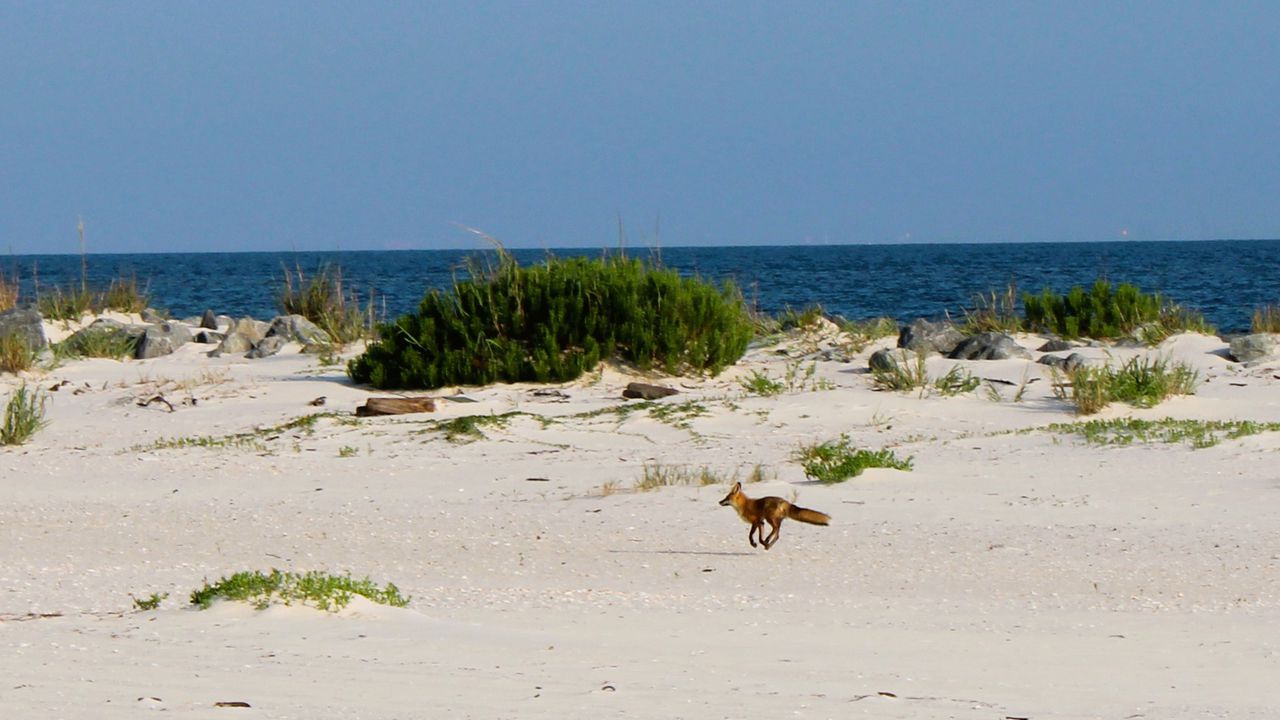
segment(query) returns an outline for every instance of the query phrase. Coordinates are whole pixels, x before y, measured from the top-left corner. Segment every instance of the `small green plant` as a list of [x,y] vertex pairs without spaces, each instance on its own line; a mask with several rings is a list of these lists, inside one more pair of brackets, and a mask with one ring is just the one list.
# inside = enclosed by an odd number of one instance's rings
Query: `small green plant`
[[944,396],[953,396],[971,392],[977,388],[980,383],[979,379],[975,377],[967,370],[958,365],[953,365],[951,369],[944,375],[936,379],[933,384],[934,388]]
[[659,422],[665,423],[677,428],[686,430],[690,428],[692,419],[708,414],[708,408],[700,402],[690,400],[683,403],[654,403],[648,409],[649,416]]
[[826,317],[824,308],[819,304],[812,304],[799,311],[786,307],[776,318],[779,329],[783,331],[794,329],[807,330],[817,327]]
[[874,451],[854,448],[847,434],[842,434],[839,439],[818,443],[803,445],[797,450],[794,457],[799,462],[807,477],[828,484],[843,482],[862,473],[866,468],[888,468],[907,471],[912,470],[912,458],[899,459],[891,450],[885,449]]
[[280,307],[285,313],[302,315],[326,332],[337,344],[342,345],[372,336],[374,306],[372,296],[362,309],[359,296],[351,291],[344,289],[341,268],[323,265],[308,280],[299,266],[291,273],[286,267],[283,282],[277,293]]
[[405,607],[411,599],[401,595],[399,590],[392,582],[381,588],[367,578],[358,581],[347,575],[337,575],[316,571],[302,573],[281,571],[273,569],[268,573],[257,571],[245,571],[221,579],[212,585],[208,583],[191,594],[190,603],[206,610],[217,599],[248,602],[263,610],[275,601],[289,606],[296,602],[328,611],[342,610],[354,596],[362,596],[376,603],[397,607]]
[[925,354],[921,353],[916,353],[913,359],[909,358],[906,351],[900,351],[894,362],[887,368],[877,367],[872,369],[872,386],[877,390],[887,391],[908,392],[919,389],[922,396],[924,390],[929,384],[930,380],[927,371]]
[[757,369],[753,369],[750,376],[740,379],[740,386],[749,393],[762,396],[772,396],[780,394],[786,390],[785,386],[780,382],[771,378],[767,373]]
[[130,595],[135,608],[140,611],[148,611],[157,609],[165,598],[169,597],[169,593],[153,593],[149,596],[145,598],[140,598]]
[[0,334],[0,372],[16,373],[30,369],[35,363],[36,354],[26,338],[22,334],[15,332]]
[[1252,316],[1251,329],[1253,333],[1280,333],[1280,306],[1274,305],[1267,305],[1255,309]]
[[37,432],[46,425],[45,410],[47,395],[38,389],[32,389],[25,383],[12,392],[6,405],[3,424],[0,428],[0,445],[19,445],[25,443]]
[[351,446],[343,446],[339,448],[338,456],[342,458],[348,458],[356,456],[358,453],[358,448]]

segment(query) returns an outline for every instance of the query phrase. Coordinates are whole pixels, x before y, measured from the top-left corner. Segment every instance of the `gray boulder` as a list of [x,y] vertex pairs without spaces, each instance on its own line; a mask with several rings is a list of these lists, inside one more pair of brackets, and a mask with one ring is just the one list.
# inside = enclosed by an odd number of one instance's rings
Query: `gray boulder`
[[312,345],[332,345],[333,341],[329,334],[303,316],[295,314],[286,316],[279,316],[275,318],[266,334],[267,337],[282,337],[287,341],[296,342],[305,346]]
[[1241,363],[1249,363],[1269,358],[1276,352],[1277,342],[1277,335],[1269,333],[1258,333],[1236,337],[1231,340],[1229,352],[1232,358]]
[[919,353],[903,348],[894,350],[884,349],[877,351],[871,355],[868,361],[869,369],[874,372],[896,372],[902,364],[912,365],[918,361]]
[[155,309],[150,307],[147,307],[142,310],[140,314],[140,318],[143,323],[152,324],[158,324],[166,322],[166,318]]
[[270,327],[268,324],[254,319],[250,317],[243,317],[236,321],[230,328],[229,333],[238,333],[243,335],[250,339],[252,344],[255,344],[265,337]]
[[255,345],[262,338],[255,339],[249,335],[241,332],[234,330],[221,339],[217,347],[209,353],[209,357],[218,357],[225,353],[230,354],[238,354],[245,353],[253,349]]
[[1071,373],[1086,363],[1086,358],[1082,355],[1078,353],[1072,353],[1066,356],[1044,355],[1037,362],[1048,366],[1057,368],[1066,373]]
[[219,326],[216,317],[211,309],[206,309],[200,319],[199,327],[203,329],[214,330],[218,330]]
[[1039,352],[1059,352],[1069,350],[1076,346],[1070,342],[1057,338],[1052,338],[1047,341],[1036,350]]
[[158,324],[147,326],[139,340],[135,354],[136,359],[149,359],[173,353],[177,348],[192,341],[192,334],[186,326],[176,322],[163,322]]
[[246,353],[245,357],[253,359],[264,358],[278,353],[288,341],[283,335],[273,335],[264,338]]
[[44,348],[47,343],[43,330],[42,319],[39,313],[33,309],[25,309],[13,308],[0,313],[0,336],[13,335],[23,338],[34,352]]
[[992,332],[984,332],[964,339],[947,356],[953,359],[970,360],[999,360],[1015,358],[1030,359],[1032,355],[1029,351],[1017,344],[1011,336],[1002,333]]
[[200,344],[220,344],[225,337],[225,334],[214,330],[201,330],[195,333],[193,341]]
[[958,344],[964,340],[964,336],[953,324],[946,322],[933,323],[921,318],[901,328],[897,346],[917,352],[938,352],[944,354],[950,354]]

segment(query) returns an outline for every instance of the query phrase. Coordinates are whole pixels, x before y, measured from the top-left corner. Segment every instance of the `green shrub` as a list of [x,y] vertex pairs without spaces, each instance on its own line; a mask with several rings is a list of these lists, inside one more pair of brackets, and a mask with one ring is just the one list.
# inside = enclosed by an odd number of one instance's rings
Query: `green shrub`
[[1253,333],[1280,333],[1280,306],[1272,305],[1268,305],[1256,308],[1252,316],[1251,329]]
[[206,584],[191,594],[189,602],[205,610],[217,599],[251,602],[259,609],[265,609],[274,601],[288,605],[297,602],[312,605],[322,610],[335,611],[344,608],[356,594],[374,602],[397,607],[405,607],[410,599],[401,595],[398,588],[392,583],[381,589],[369,579],[356,580],[347,575],[337,576],[316,571],[304,573],[284,572],[274,569],[265,574],[259,571],[237,573],[229,577],[225,577],[212,585]]
[[888,468],[908,471],[912,469],[912,458],[900,459],[890,450],[885,449],[874,451],[853,448],[848,435],[841,435],[839,439],[825,442],[801,446],[794,456],[801,464],[806,476],[825,484],[842,482],[858,475],[868,468]]
[[0,372],[16,373],[30,369],[34,365],[36,354],[24,335],[16,332],[0,334]]
[[3,423],[0,427],[0,445],[19,445],[24,443],[46,424],[45,417],[45,408],[47,397],[42,391],[31,389],[25,384],[12,392],[6,405]]
[[657,368],[673,374],[691,370],[715,374],[744,354],[753,329],[737,289],[730,283],[721,288],[634,260],[621,257],[551,259],[537,266],[523,268],[503,252],[496,268],[483,272],[472,266],[471,279],[456,282],[451,293],[432,291],[422,301],[417,312],[378,327],[379,340],[347,365],[352,379],[381,388],[437,388],[450,385],[483,385],[499,382],[562,382],[574,379],[606,358],[617,357],[644,370]]
[[357,293],[344,289],[341,269],[323,264],[310,279],[305,278],[301,268],[296,267],[292,273],[286,269],[283,281],[278,293],[279,305],[286,314],[302,315],[328,333],[336,343],[345,344],[371,336],[373,306],[371,297],[367,306],[362,308]]
[[1194,394],[1198,378],[1198,372],[1185,364],[1145,358],[1133,358],[1117,368],[1082,366],[1068,376],[1070,383],[1070,393],[1059,383],[1059,396],[1075,405],[1078,414],[1094,414],[1113,402],[1124,402],[1140,408],[1152,407],[1170,396]]
[[1089,291],[1075,285],[1066,295],[1059,295],[1046,288],[1040,295],[1024,294],[1022,298],[1027,327],[1033,330],[1054,333],[1065,338],[1085,337],[1103,339],[1137,336],[1148,342],[1157,342],[1172,334],[1185,331],[1213,332],[1200,313],[1166,301],[1158,294],[1144,294],[1135,286],[1125,283],[1113,287],[1109,281],[1098,279]]

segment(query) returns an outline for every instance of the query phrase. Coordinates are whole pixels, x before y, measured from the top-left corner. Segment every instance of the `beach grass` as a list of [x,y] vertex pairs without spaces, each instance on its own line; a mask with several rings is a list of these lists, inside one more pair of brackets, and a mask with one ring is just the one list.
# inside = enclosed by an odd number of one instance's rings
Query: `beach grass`
[[0,372],[16,373],[28,370],[33,366],[37,355],[25,336],[16,332],[0,333]]
[[374,308],[372,294],[362,307],[359,295],[344,286],[341,267],[322,264],[317,272],[308,278],[297,265],[292,272],[286,268],[277,295],[278,304],[286,314],[296,314],[305,317],[326,332],[339,346],[372,336]]
[[1252,315],[1251,322],[1251,331],[1254,333],[1280,333],[1280,305],[1265,305],[1255,309]]
[[120,328],[87,328],[72,335],[65,340],[52,346],[54,357],[59,360],[86,358],[97,358],[120,359],[133,357],[136,352],[139,339]]
[[45,415],[47,396],[43,391],[30,387],[25,383],[11,392],[5,407],[3,422],[0,426],[0,445],[19,445],[28,441],[42,428],[46,425]]
[[1167,360],[1135,357],[1125,362],[1118,368],[1107,366],[1083,366],[1068,374],[1065,382],[1055,382],[1055,392],[1059,398],[1074,404],[1077,414],[1086,415],[1098,412],[1113,402],[1123,402],[1139,408],[1153,407],[1170,396],[1194,394],[1198,380],[1198,372],[1184,363],[1175,363]]
[[297,603],[312,606],[325,611],[337,611],[343,608],[356,596],[364,597],[376,603],[403,608],[410,601],[392,582],[381,588],[368,578],[357,580],[348,575],[337,575],[316,571],[301,573],[280,571],[273,568],[270,572],[248,571],[239,572],[211,584],[206,581],[204,586],[192,592],[189,603],[205,610],[217,599],[247,602],[261,610],[275,603],[290,605]]
[[1155,420],[1147,420],[1132,418],[1081,421],[1073,423],[1056,423],[1043,428],[1050,432],[1081,435],[1089,444],[1123,446],[1139,443],[1185,443],[1197,449],[1215,446],[1223,439],[1237,439],[1266,432],[1280,432],[1280,422],[1270,422],[1230,420],[1224,421],[1166,418]]

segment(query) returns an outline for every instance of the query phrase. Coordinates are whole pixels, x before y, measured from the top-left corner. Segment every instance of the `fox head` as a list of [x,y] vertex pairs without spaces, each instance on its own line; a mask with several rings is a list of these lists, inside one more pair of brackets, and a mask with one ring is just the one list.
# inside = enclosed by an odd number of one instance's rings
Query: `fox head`
[[729,492],[719,503],[719,505],[724,506],[730,505],[735,497],[741,494],[741,482],[736,482],[732,489]]

